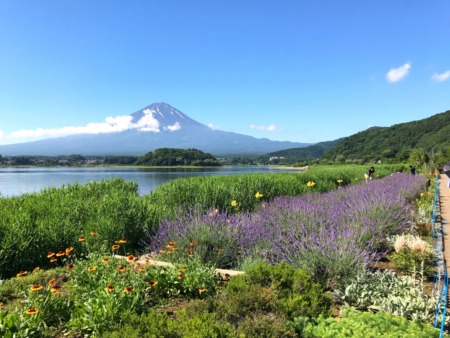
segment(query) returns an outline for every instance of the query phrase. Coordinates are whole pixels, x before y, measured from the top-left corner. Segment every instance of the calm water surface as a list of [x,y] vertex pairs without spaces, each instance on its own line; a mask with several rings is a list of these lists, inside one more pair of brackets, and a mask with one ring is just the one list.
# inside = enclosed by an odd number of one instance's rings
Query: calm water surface
[[128,181],[132,181],[137,183],[139,187],[139,193],[142,195],[147,194],[153,190],[158,186],[174,179],[187,177],[200,176],[231,175],[249,173],[263,173],[287,171],[290,169],[275,169],[265,166],[227,166],[229,167],[211,168],[153,168],[149,169],[133,168],[66,168],[62,167],[48,168],[40,168],[36,167],[28,168],[0,168],[0,197],[17,196],[26,193],[38,192],[44,188],[53,187],[58,187],[72,183],[84,183],[117,177],[121,177]]

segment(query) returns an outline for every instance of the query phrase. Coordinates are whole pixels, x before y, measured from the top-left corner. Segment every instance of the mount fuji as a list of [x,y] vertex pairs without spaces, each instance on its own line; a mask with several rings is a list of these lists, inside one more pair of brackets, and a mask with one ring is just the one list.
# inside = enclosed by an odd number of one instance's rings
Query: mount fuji
[[79,134],[52,138],[31,142],[4,145],[0,145],[0,154],[4,156],[35,155],[45,155],[50,156],[75,154],[86,155],[135,155],[139,156],[159,148],[193,148],[216,155],[247,154],[264,154],[275,151],[308,146],[310,144],[285,141],[274,141],[264,138],[260,139],[245,135],[212,129],[190,118],[179,110],[165,103],[154,103],[136,112],[117,118],[110,118],[104,131],[85,131]]

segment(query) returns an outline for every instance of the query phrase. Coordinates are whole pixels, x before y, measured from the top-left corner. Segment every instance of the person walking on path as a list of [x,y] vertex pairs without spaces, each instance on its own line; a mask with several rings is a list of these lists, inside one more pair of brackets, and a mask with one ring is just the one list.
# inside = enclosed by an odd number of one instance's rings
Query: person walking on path
[[365,174],[365,178],[367,184],[368,182],[368,181],[373,179],[373,177],[375,170],[373,166],[369,168],[369,169]]

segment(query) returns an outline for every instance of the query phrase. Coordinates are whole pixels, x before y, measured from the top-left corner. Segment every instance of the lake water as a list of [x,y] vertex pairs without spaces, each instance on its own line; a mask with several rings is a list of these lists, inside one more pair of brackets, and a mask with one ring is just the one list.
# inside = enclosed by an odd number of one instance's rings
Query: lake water
[[147,194],[160,185],[175,179],[196,176],[234,175],[248,173],[263,173],[289,171],[289,169],[275,169],[269,166],[227,166],[216,168],[116,168],[101,168],[97,167],[89,168],[67,168],[63,167],[45,168],[38,167],[26,168],[0,168],[0,197],[17,196],[26,193],[38,192],[44,188],[53,187],[58,187],[72,183],[84,183],[117,177],[121,177],[128,181],[133,181],[137,183],[139,187],[139,193],[142,195]]

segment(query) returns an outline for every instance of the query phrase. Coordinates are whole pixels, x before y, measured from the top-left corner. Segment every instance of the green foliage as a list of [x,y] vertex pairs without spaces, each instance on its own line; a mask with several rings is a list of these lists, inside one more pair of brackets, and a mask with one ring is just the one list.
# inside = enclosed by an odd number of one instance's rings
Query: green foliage
[[347,305],[353,306],[362,310],[374,309],[392,313],[393,315],[405,317],[409,319],[417,319],[423,321],[432,321],[436,305],[436,299],[430,297],[425,294],[420,285],[416,284],[415,280],[410,277],[398,277],[393,271],[379,272],[373,272],[367,271],[358,275],[354,281],[346,286],[341,290],[335,290],[335,294],[339,300]]
[[[154,266],[144,263],[137,265],[132,257],[128,257],[128,261],[110,256],[100,256],[92,253],[88,259],[75,261],[70,269],[56,269],[49,271],[41,271],[8,280],[0,286],[0,297],[8,303],[1,305],[0,333],[14,333],[26,337],[30,329],[36,330],[35,337],[49,331],[63,331],[86,335],[98,335],[119,322],[123,313],[127,311],[138,314],[168,302],[169,298],[190,299],[203,299],[215,294],[216,286],[220,284],[212,269],[204,266],[195,261],[188,262],[184,265],[165,267]],[[36,314],[26,314],[27,309],[36,309]],[[193,321],[193,327],[199,326],[198,322]]]
[[380,159],[384,156],[390,158],[395,157],[399,160],[403,160],[407,158],[407,153],[410,149],[423,148],[427,152],[434,148],[448,145],[448,137],[450,130],[450,110],[422,120],[399,124],[389,127],[374,127],[342,139],[338,144],[324,152],[323,159],[334,160],[337,155],[342,155],[347,159],[366,159],[374,161]]
[[57,188],[50,188],[36,194],[26,194],[18,197],[0,198],[0,278],[10,277],[22,270],[30,271],[37,266],[43,268],[51,266],[46,256],[49,251],[57,252],[68,247],[74,246],[76,255],[87,255],[86,247],[77,242],[80,236],[89,237],[91,232],[95,232],[96,236],[91,241],[90,250],[104,250],[110,247],[110,243],[122,237],[127,238],[129,245],[129,249],[139,249],[140,241],[145,231],[152,231],[152,227],[159,223],[159,214],[163,208],[158,208],[147,203],[137,194],[137,184],[118,178],[110,180],[97,182],[91,182],[85,185],[73,184]]
[[151,152],[147,153],[136,160],[136,165],[155,166],[184,166],[188,165],[199,166],[216,166],[220,165],[217,159],[209,153],[205,153],[196,149],[183,149],[165,148],[161,148]]
[[166,313],[160,313],[154,310],[150,310],[147,314],[140,315],[125,313],[121,321],[124,325],[117,325],[109,332],[102,335],[103,338],[120,338],[124,337],[131,338],[152,338],[156,337],[173,338],[217,338],[236,337],[233,326],[227,323],[219,323],[214,315],[210,313],[201,313],[190,316],[183,311],[178,311],[175,319],[170,318]]
[[273,152],[268,154],[268,156],[275,157],[282,157],[286,158],[290,160],[301,161],[306,161],[314,159],[320,158],[326,150],[339,143],[340,139],[334,141],[320,142],[306,147],[289,149]]
[[[232,214],[238,211],[251,211],[260,206],[261,202],[269,201],[278,196],[293,196],[302,195],[312,192],[326,192],[341,186],[361,182],[364,178],[364,173],[368,168],[355,165],[347,165],[345,166],[313,166],[306,172],[263,174],[250,174],[231,176],[201,177],[193,177],[174,180],[158,187],[150,194],[144,197],[151,205],[163,205],[169,210],[175,211],[180,208],[191,209],[198,205],[204,213],[213,207]],[[375,177],[382,177],[398,171],[403,171],[407,168],[402,165],[377,165]],[[238,202],[239,208],[237,209],[230,204],[233,200]],[[254,197],[257,191],[264,196],[260,199]],[[315,182],[314,186],[307,186],[308,182]]]
[[[302,337],[307,338],[344,338],[348,337],[363,338],[372,338],[385,337],[398,338],[402,337],[406,338],[413,337],[422,338],[439,337],[440,331],[430,324],[417,321],[409,321],[404,318],[396,317],[384,312],[379,312],[374,314],[369,312],[360,312],[345,306],[342,310],[342,317],[338,318],[326,318],[320,317],[316,320],[307,323],[302,333]],[[302,324],[300,321],[296,323]]]

